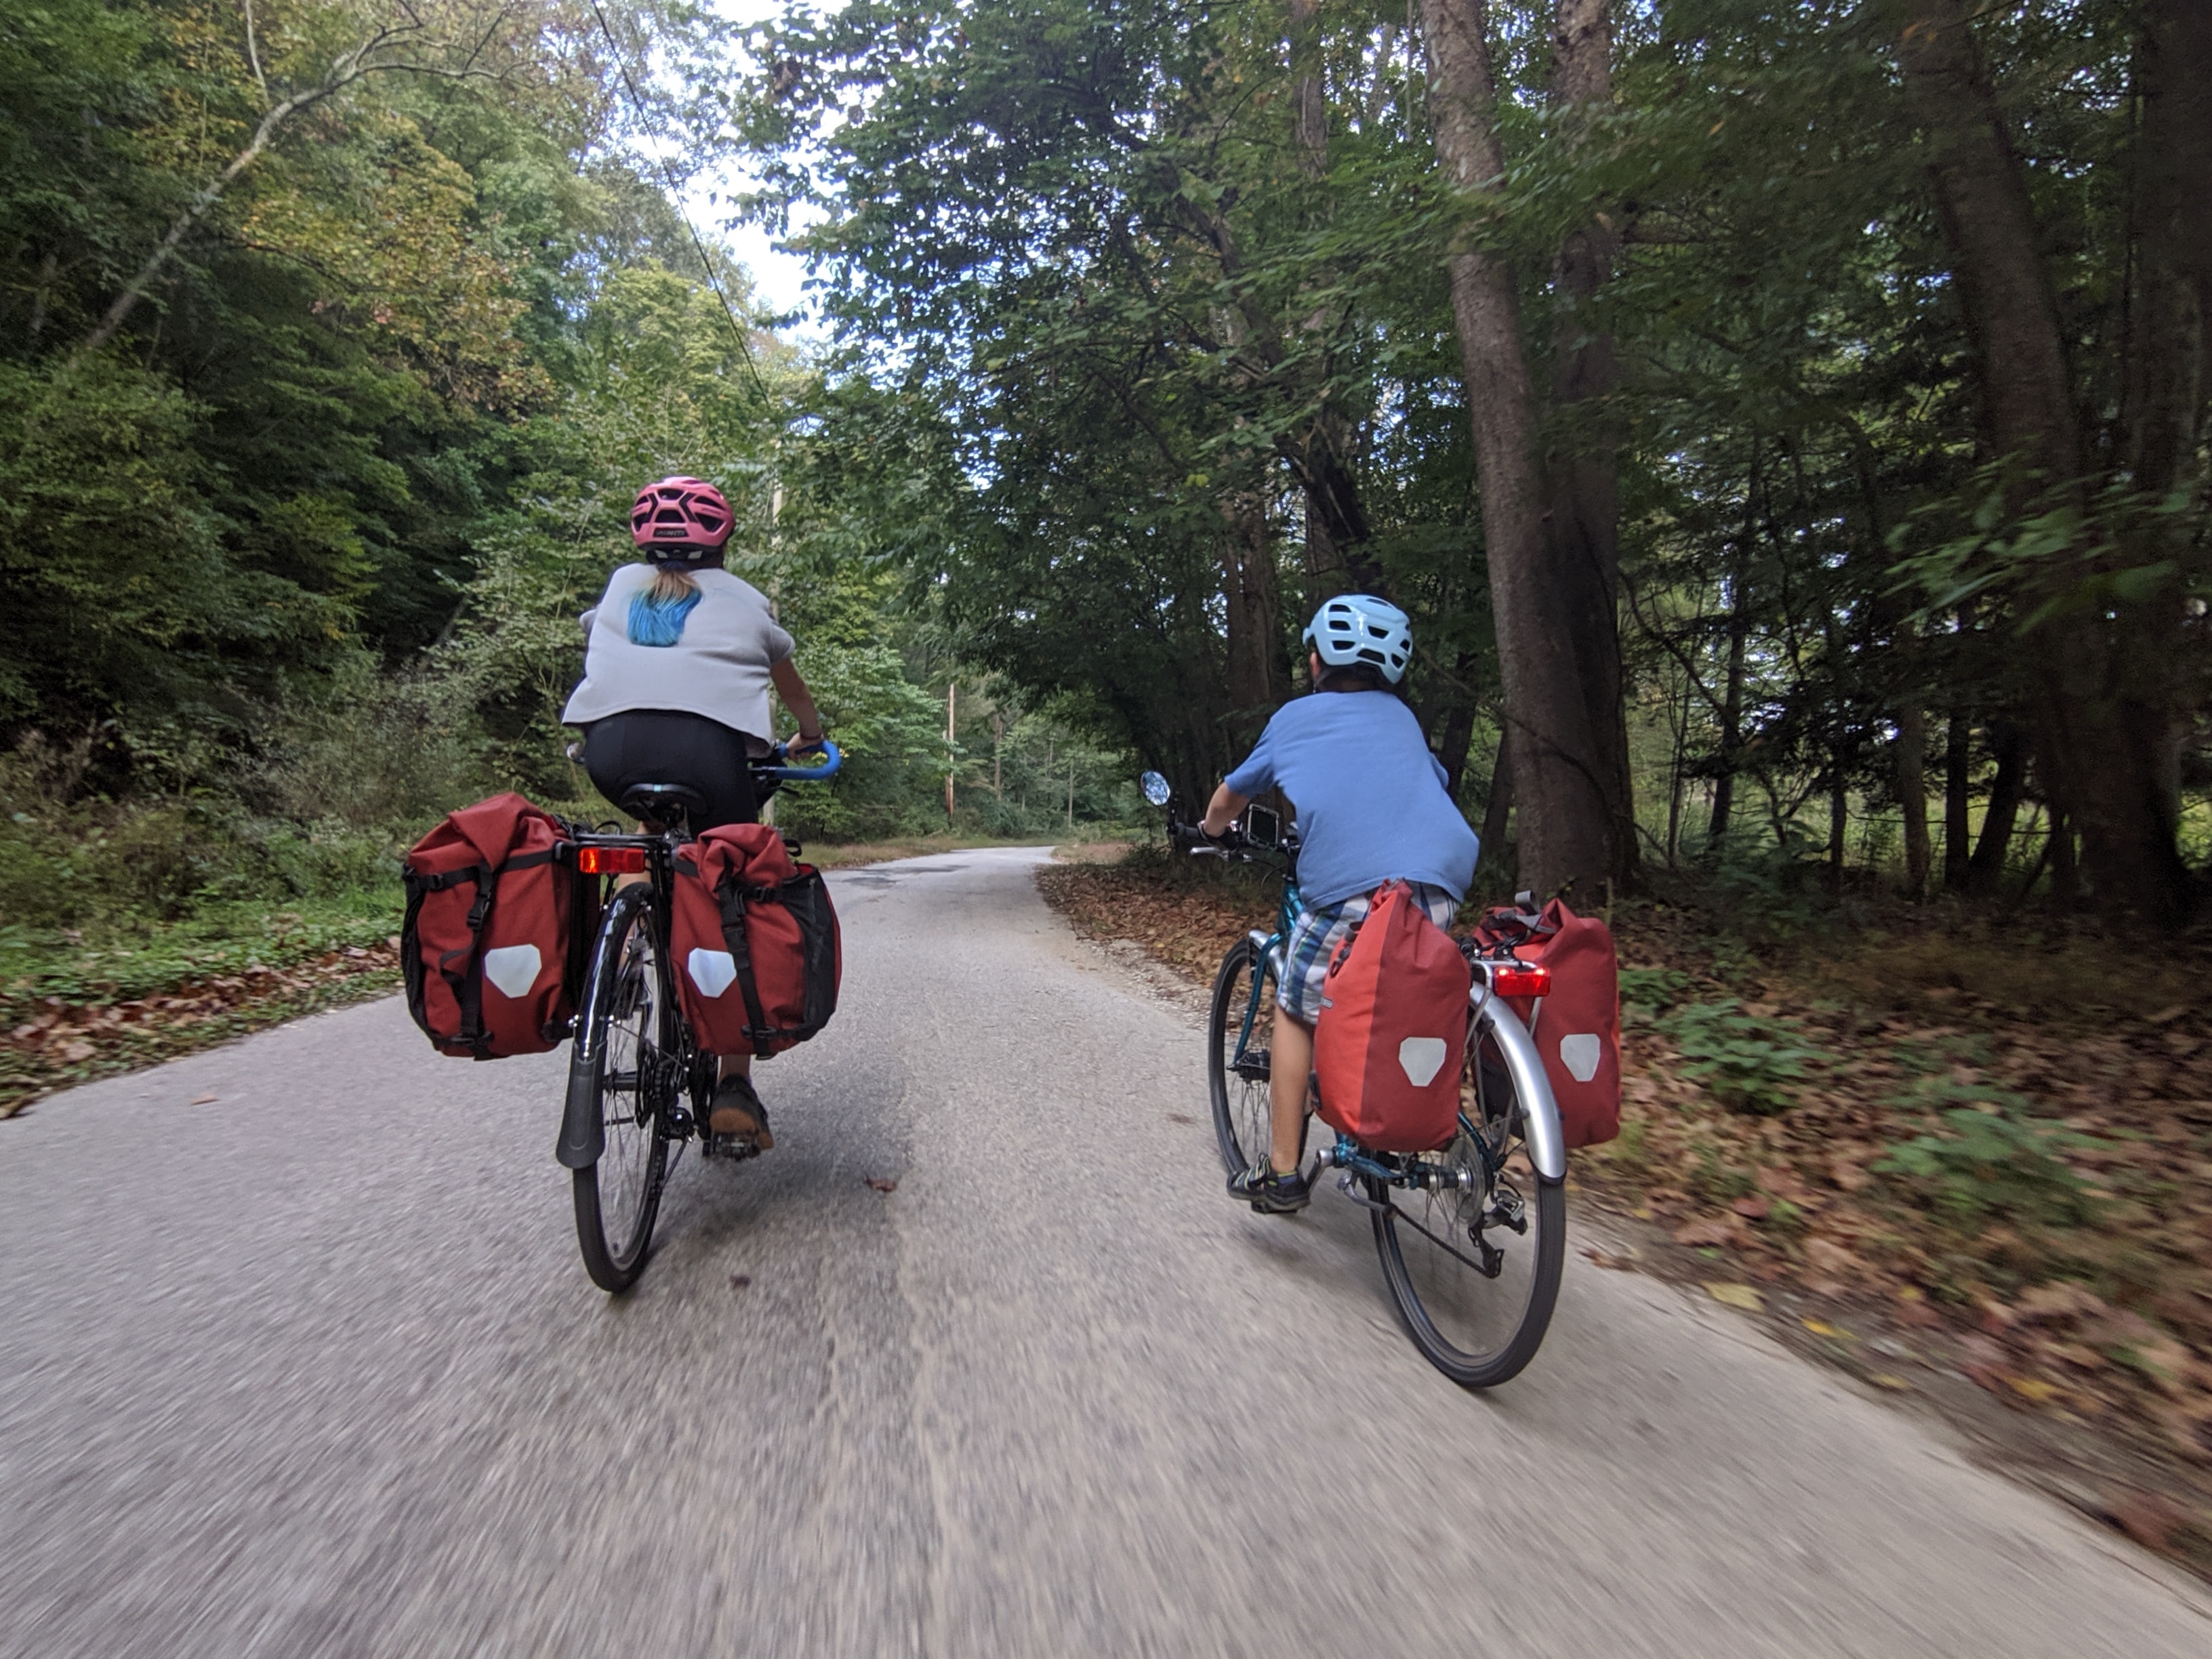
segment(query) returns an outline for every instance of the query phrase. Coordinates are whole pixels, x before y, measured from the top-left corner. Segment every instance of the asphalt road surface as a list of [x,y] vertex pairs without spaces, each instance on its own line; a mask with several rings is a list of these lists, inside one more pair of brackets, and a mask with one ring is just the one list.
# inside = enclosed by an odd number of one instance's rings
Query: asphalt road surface
[[1194,1017],[1067,932],[1034,896],[1029,853],[991,850],[841,874],[847,997],[825,1036],[763,1069],[779,1144],[754,1164],[679,1167],[643,1283],[612,1301],[585,1279],[554,1144],[565,1054],[477,1066],[434,1056],[394,999],[295,1024],[223,1049],[56,1097],[0,1128],[0,1654],[42,1659],[330,1655],[607,1656],[2192,1656],[2212,1653],[2205,1595],[2049,1503],[1976,1469],[1923,1428],[1773,1347],[1735,1316],[1635,1276],[1571,1266],[1550,1340],[1522,1380],[1487,1397],[1462,1393],[1425,1365],[1392,1322],[1363,1214],[1329,1192],[1297,1220],[1259,1218],[1221,1194]]

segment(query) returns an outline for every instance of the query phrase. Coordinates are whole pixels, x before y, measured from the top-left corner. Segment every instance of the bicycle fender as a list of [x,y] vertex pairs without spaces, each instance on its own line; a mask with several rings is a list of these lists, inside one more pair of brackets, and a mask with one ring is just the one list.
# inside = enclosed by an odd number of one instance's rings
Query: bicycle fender
[[581,1063],[572,1063],[556,1156],[559,1164],[572,1170],[592,1169],[599,1160],[604,1149],[604,1127],[594,1105],[592,1072]]
[[1531,1161],[1540,1176],[1548,1181],[1563,1181],[1567,1169],[1563,1129],[1549,1080],[1534,1040],[1510,1008],[1489,994],[1479,975],[1474,994],[1481,1017],[1486,1019],[1526,1116],[1525,1141]]
[[627,927],[629,914],[647,901],[647,889],[635,886],[620,890],[605,908],[599,943],[592,953],[593,970],[586,986],[584,1002],[577,1015],[561,1131],[556,1146],[556,1161],[572,1170],[595,1166],[604,1151],[604,1127],[593,1097],[603,1023],[599,1018],[600,1000],[606,994],[608,975],[599,970],[600,951]]

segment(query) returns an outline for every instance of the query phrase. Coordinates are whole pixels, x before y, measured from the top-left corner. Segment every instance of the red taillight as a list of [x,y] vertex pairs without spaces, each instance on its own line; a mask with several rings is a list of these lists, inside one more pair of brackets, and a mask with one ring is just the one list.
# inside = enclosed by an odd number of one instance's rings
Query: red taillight
[[592,875],[641,873],[647,868],[646,848],[632,847],[584,847],[578,850],[578,867],[580,872]]
[[1548,995],[1552,988],[1552,973],[1548,967],[1519,963],[1498,963],[1491,969],[1491,987],[1496,994],[1507,998],[1540,998]]

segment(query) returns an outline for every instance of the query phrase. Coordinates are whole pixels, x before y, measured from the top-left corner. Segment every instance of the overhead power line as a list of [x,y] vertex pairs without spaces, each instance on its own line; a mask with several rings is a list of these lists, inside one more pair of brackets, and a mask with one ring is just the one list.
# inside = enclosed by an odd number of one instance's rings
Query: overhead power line
[[[708,284],[721,306],[752,385],[764,405],[769,396],[756,362],[744,327],[722,284],[707,246],[680,200],[675,173],[665,158],[653,158],[670,205],[687,230]],[[592,9],[611,51],[617,73],[642,129],[651,137],[665,140],[667,137],[651,113],[625,59],[623,47],[614,35],[599,0],[590,0]]]

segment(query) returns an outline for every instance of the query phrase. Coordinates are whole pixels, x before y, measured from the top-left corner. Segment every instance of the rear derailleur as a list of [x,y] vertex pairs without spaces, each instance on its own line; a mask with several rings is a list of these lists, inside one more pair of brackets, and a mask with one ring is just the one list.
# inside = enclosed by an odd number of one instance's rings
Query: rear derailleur
[[1493,1183],[1489,1198],[1468,1231],[1480,1255],[1480,1271],[1487,1278],[1496,1279],[1502,1271],[1504,1255],[1483,1236],[1486,1228],[1497,1225],[1522,1237],[1527,1232],[1526,1204],[1520,1193],[1508,1182],[1501,1179]]

